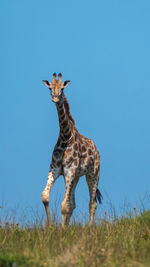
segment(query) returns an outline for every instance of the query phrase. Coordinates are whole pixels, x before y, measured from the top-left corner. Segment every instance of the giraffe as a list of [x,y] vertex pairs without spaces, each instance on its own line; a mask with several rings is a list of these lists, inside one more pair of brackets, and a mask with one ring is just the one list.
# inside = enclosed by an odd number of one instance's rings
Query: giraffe
[[49,226],[51,222],[49,206],[49,198],[50,192],[54,183],[59,176],[62,175],[64,176],[65,186],[65,193],[64,198],[61,204],[62,223],[62,227],[68,226],[72,213],[76,206],[75,203],[75,189],[80,177],[85,175],[89,191],[90,198],[89,207],[90,220],[90,224],[93,224],[94,220],[94,217],[97,205],[97,199],[101,203],[102,196],[98,188],[99,177],[100,173],[100,155],[93,141],[82,135],[78,131],[75,126],[75,122],[70,112],[70,106],[64,93],[64,89],[69,85],[70,81],[68,80],[62,82],[61,78],[63,74],[58,74],[58,79],[56,79],[56,73],[54,73],[53,78],[51,84],[48,80],[43,80],[44,85],[48,87],[53,101],[56,105],[59,121],[59,127],[60,129],[58,139],[53,151],[52,158],[49,169],[46,186],[41,195],[42,201],[44,205],[47,217],[47,222]]

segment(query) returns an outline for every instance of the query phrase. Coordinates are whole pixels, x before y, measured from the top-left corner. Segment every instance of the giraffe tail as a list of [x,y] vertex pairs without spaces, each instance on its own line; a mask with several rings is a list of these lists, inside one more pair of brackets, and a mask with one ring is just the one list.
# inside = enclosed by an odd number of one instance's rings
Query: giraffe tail
[[96,193],[96,197],[100,204],[102,204],[102,199],[103,199],[102,195],[97,187]]

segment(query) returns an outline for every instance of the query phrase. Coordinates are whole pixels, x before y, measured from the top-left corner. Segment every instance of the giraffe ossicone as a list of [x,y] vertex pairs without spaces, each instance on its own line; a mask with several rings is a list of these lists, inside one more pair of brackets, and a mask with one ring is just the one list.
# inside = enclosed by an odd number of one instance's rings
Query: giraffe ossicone
[[89,206],[90,220],[90,224],[93,224],[94,220],[94,217],[97,205],[97,198],[100,203],[102,197],[98,187],[99,178],[100,174],[100,155],[93,141],[82,135],[78,131],[75,126],[75,122],[70,112],[70,106],[65,96],[64,92],[64,88],[68,86],[70,82],[69,80],[62,82],[62,73],[58,74],[58,81],[56,78],[56,73],[53,74],[52,82],[46,81],[48,80],[43,80],[44,85],[48,87],[53,101],[56,105],[58,116],[60,129],[58,139],[53,151],[52,158],[49,169],[46,186],[42,193],[42,201],[44,205],[47,217],[48,224],[51,224],[50,212],[49,207],[49,195],[52,187],[57,178],[61,175],[65,176],[64,177],[65,185],[65,193],[63,201],[61,205],[62,221],[62,226],[64,227],[69,224],[70,219],[74,209],[75,209],[75,189],[80,177],[85,175],[89,190],[90,199]]

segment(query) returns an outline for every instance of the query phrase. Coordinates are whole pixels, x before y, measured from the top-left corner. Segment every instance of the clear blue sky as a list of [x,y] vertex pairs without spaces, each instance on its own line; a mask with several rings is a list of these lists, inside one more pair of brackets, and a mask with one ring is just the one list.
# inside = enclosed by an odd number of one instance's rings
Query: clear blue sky
[[[0,203],[5,201],[9,207],[14,207],[19,204],[23,208],[29,206],[43,209],[40,195],[45,185],[52,152],[57,139],[59,129],[55,104],[51,102],[49,91],[42,83],[42,79],[50,79],[53,72],[62,72],[63,78],[71,80],[71,84],[65,91],[71,107],[71,112],[76,122],[76,126],[81,133],[88,137],[93,139],[101,155],[101,173],[99,187],[104,196],[104,206],[107,200],[107,193],[117,210],[124,201],[134,203],[146,193],[150,193],[150,44],[150,1],[129,0],[123,1],[110,0],[76,1],[67,0],[61,1],[41,0],[6,0],[0,2],[0,25],[1,29],[0,56],[0,71],[1,75],[0,104],[1,123],[0,138]],[[76,198],[77,206],[76,215],[79,211],[88,212],[88,190],[83,177],[76,190]],[[64,184],[61,176],[53,187],[51,196],[52,204],[58,199],[62,200],[64,192]],[[60,213],[60,206],[57,211]]]

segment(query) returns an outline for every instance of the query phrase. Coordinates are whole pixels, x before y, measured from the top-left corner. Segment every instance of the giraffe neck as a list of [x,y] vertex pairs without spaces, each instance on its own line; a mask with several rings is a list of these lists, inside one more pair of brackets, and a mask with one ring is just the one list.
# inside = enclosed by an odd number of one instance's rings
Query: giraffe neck
[[64,94],[63,93],[62,100],[57,103],[56,104],[57,110],[59,121],[60,132],[59,135],[62,140],[62,141],[66,142],[69,141],[72,135],[73,129],[74,121],[70,113],[69,109],[69,105],[66,98]]

